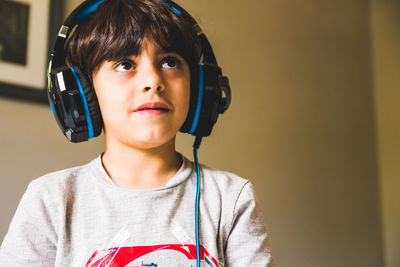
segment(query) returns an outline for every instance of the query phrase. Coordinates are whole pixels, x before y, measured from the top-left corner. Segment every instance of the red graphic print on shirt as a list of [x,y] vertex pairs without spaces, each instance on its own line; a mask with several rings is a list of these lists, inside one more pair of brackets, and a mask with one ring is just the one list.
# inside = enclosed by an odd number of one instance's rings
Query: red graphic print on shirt
[[[196,246],[192,244],[184,245],[186,244],[165,244],[167,245],[144,246],[122,247],[117,247],[101,250],[96,250],[87,262],[86,267],[118,267],[122,266],[131,267],[147,266],[158,267],[183,266],[180,264],[185,263],[187,267],[194,266],[196,265]],[[201,245],[200,252],[200,259],[204,266],[218,267],[218,263],[216,259],[211,256],[205,248]]]

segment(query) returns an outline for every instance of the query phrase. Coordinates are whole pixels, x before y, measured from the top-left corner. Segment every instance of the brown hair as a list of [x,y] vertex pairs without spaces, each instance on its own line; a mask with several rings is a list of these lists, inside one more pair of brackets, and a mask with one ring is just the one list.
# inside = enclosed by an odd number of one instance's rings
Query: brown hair
[[164,51],[177,53],[188,63],[191,73],[195,68],[200,56],[200,42],[192,23],[186,16],[177,14],[161,0],[107,0],[99,6],[96,11],[83,20],[75,30],[68,42],[66,50],[68,64],[73,65],[78,65],[87,75],[91,76],[100,66],[105,60],[112,61],[116,61],[132,55],[138,55],[140,47],[144,39],[154,40]]

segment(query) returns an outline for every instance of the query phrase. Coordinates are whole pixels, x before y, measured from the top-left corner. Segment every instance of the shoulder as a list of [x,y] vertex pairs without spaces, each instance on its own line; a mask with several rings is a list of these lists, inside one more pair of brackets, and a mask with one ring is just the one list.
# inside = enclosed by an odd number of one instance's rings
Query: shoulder
[[97,159],[97,158],[86,164],[82,165],[51,172],[35,179],[30,182],[26,193],[31,194],[39,194],[43,196],[59,194],[65,192],[70,191],[77,183],[82,182],[85,178],[89,176],[90,172],[91,166]]
[[[217,168],[211,167],[205,164],[200,164],[201,184],[202,190],[202,194],[219,196],[217,195],[225,195],[225,193],[230,192],[228,197],[233,198],[237,197],[240,193],[247,185],[251,185],[251,182],[249,180],[229,171],[223,170]],[[195,184],[196,176],[196,167],[194,162],[182,155],[184,161],[184,165],[192,171],[192,180]]]
[[226,204],[235,206],[235,203],[241,198],[251,199],[255,198],[254,194],[254,190],[251,181],[236,174],[231,172],[209,167],[201,164],[201,175],[203,180],[202,184],[204,192],[204,196],[208,196],[212,198],[217,198],[221,200],[222,204],[225,202]]
[[201,171],[202,175],[204,178],[205,182],[209,183],[213,183],[218,186],[224,188],[241,188],[250,182],[249,180],[231,172],[218,169],[210,167],[203,165],[201,165]]

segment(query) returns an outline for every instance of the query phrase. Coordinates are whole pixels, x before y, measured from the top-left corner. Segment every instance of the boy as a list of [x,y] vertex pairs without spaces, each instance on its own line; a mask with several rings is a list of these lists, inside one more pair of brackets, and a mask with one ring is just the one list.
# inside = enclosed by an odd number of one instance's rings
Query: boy
[[[106,145],[105,152],[86,165],[49,174],[31,182],[20,203],[0,250],[0,266],[200,266],[244,266],[273,266],[267,242],[267,235],[255,200],[253,187],[250,182],[235,175],[203,166],[197,175],[193,163],[175,151],[175,136],[179,130],[197,135],[197,148],[201,136],[207,136],[212,128],[200,133],[204,113],[200,113],[198,127],[194,123],[197,112],[196,104],[202,98],[214,98],[206,92],[201,96],[197,84],[204,73],[197,71],[198,63],[214,57],[206,54],[198,29],[187,15],[174,2],[155,0],[108,0],[91,2],[84,9],[70,16],[78,26],[73,30],[63,26],[58,36],[67,40],[65,45],[67,68],[61,70],[63,58],[56,52],[51,64],[51,83],[58,83],[60,96],[50,94],[52,109],[65,135],[72,141],[86,140],[99,134],[104,126]],[[60,104],[60,97],[74,97],[82,96],[85,114],[66,113],[63,105],[72,105],[69,100]],[[78,82],[80,90],[70,91],[66,88],[68,76]],[[201,174],[201,197],[199,201],[196,192],[196,179]],[[218,103],[227,108],[226,102],[217,100],[219,113],[223,112]],[[195,222],[198,213],[194,207],[198,200],[200,213],[199,220]],[[81,122],[87,123],[85,127],[79,126]],[[216,119],[211,118],[211,128]],[[64,25],[70,25],[69,17]],[[66,128],[77,123],[75,128]]]

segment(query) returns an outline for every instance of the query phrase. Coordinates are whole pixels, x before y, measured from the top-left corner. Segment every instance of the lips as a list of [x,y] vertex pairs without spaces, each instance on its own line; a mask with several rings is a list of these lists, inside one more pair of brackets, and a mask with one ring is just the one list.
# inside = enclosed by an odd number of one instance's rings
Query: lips
[[145,113],[158,114],[162,114],[170,111],[170,110],[169,106],[163,103],[159,102],[150,102],[142,105],[135,109],[135,112]]

